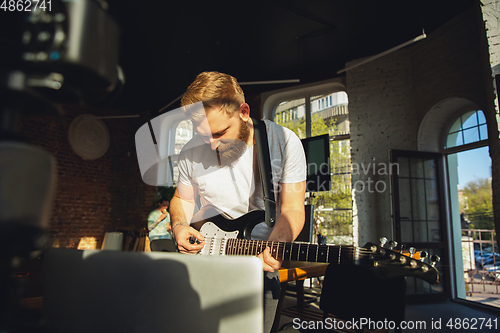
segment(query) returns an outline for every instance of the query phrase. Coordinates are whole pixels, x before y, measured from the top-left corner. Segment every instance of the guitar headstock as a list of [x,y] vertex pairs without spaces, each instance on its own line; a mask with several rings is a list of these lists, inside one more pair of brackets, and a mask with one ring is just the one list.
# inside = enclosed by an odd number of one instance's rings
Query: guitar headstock
[[440,274],[435,265],[440,260],[438,256],[431,256],[431,265],[424,262],[428,254],[424,251],[418,253],[411,250],[407,252],[394,250],[397,245],[396,241],[389,245],[389,248],[384,247],[385,243],[382,239],[380,246],[373,243],[367,243],[364,247],[367,260],[367,264],[374,268],[373,271],[380,277],[388,278],[406,276],[410,276],[419,278],[433,285],[438,285],[440,281]]

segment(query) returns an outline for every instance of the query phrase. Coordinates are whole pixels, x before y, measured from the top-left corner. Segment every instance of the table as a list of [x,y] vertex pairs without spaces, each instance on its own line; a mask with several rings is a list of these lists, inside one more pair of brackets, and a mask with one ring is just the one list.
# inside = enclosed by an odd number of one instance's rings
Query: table
[[283,261],[282,268],[279,269],[279,274],[281,286],[281,293],[277,309],[275,318],[271,332],[276,332],[279,328],[279,323],[284,302],[288,283],[290,281],[296,281],[297,291],[297,307],[304,308],[305,303],[304,296],[304,280],[307,278],[324,276],[324,275],[329,264],[323,263],[288,261]]

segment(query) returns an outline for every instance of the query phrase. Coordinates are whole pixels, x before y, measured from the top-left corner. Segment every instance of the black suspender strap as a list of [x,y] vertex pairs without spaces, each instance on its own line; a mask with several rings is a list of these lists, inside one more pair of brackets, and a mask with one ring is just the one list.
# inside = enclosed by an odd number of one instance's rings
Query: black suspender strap
[[256,142],[257,157],[261,182],[263,190],[265,211],[265,221],[268,227],[273,227],[276,220],[276,205],[274,193],[274,187],[272,181],[272,173],[271,169],[269,145],[268,145],[266,125],[263,120],[252,118],[254,126],[254,135]]

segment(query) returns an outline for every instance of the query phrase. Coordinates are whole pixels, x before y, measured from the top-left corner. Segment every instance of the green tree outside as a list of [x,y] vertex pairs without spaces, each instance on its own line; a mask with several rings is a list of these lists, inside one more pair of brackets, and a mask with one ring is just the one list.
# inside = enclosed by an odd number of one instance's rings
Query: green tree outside
[[[343,140],[341,141],[330,141],[331,190],[327,192],[317,192],[311,193],[312,203],[316,209],[315,216],[315,220],[320,222],[317,232],[327,237],[327,242],[340,244],[345,243],[351,243],[352,240],[347,241],[345,240],[352,237],[352,206],[351,183],[350,140]],[[325,119],[319,114],[313,114],[311,117],[311,137],[327,134],[331,136],[339,134],[336,124],[338,119],[334,118]],[[284,117],[280,113],[275,116],[275,122],[290,129],[301,139],[306,138],[306,131],[305,118],[291,119],[291,117]],[[338,238],[338,236],[348,236],[344,238]],[[282,112],[291,112],[291,110],[286,110]],[[318,208],[322,208],[320,214]]]
[[460,212],[464,214],[464,218],[469,222],[469,229],[482,229],[493,230],[494,228],[492,196],[491,179],[477,179],[467,183],[464,188],[463,191],[464,200],[461,200],[460,205]]

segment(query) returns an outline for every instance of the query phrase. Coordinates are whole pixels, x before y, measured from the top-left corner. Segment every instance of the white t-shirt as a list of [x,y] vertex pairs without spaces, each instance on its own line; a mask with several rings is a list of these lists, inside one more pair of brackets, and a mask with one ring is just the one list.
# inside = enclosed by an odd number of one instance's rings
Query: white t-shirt
[[[252,210],[259,209],[264,209],[263,194],[260,182],[256,183],[254,177],[254,153],[255,145],[246,148],[241,157],[228,166],[219,167],[216,152],[209,147],[198,134],[184,146],[180,154],[178,165],[179,169],[179,182],[188,186],[198,186],[201,206],[213,205],[223,212],[226,218],[237,218]],[[277,203],[278,201],[278,191],[280,183],[297,183],[306,180],[306,159],[301,141],[292,131],[265,119],[267,131],[274,188]],[[252,238],[256,239],[267,240],[272,230],[263,221],[253,229]],[[279,214],[279,207],[277,207],[277,217]]]

